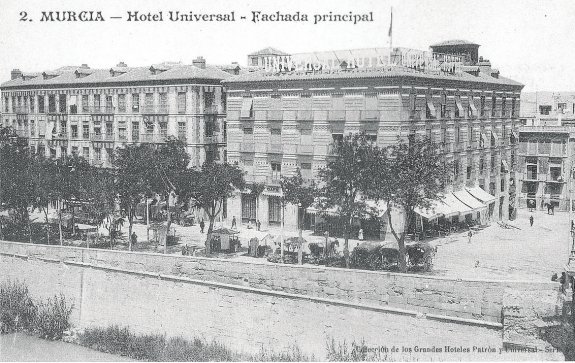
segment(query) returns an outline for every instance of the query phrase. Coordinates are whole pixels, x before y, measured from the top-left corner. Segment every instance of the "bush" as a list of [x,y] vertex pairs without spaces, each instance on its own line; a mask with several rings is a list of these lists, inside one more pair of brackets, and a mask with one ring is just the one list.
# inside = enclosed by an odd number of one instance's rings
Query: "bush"
[[61,294],[48,299],[44,302],[40,302],[37,307],[37,313],[34,322],[34,329],[42,338],[56,340],[62,338],[64,332],[70,328],[69,318],[71,314],[73,307],[72,305],[68,306],[65,297]]
[[21,328],[26,329],[31,327],[36,315],[36,308],[30,296],[26,285],[17,281],[5,281],[0,284],[0,333],[7,333],[12,332]]

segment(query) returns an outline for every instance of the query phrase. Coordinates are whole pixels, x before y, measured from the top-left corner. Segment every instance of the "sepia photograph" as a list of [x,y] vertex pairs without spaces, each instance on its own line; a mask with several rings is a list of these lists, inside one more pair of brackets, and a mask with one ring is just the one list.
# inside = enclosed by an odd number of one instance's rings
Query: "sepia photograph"
[[3,0],[0,12],[0,362],[85,361],[335,361],[575,361],[575,69],[575,4],[569,0],[267,0],[83,0]]

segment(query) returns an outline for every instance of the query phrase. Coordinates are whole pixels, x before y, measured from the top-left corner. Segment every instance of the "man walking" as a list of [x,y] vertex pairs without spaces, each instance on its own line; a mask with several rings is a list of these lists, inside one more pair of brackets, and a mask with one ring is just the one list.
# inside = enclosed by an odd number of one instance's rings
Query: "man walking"
[[234,229],[236,228],[236,218],[237,217],[233,216],[231,228]]
[[469,229],[468,236],[468,243],[471,243],[471,238],[473,234],[474,233],[470,230]]
[[203,218],[202,218],[199,224],[202,235],[204,232],[205,223]]
[[533,215],[531,215],[529,219],[530,223],[530,226],[533,226],[534,220]]

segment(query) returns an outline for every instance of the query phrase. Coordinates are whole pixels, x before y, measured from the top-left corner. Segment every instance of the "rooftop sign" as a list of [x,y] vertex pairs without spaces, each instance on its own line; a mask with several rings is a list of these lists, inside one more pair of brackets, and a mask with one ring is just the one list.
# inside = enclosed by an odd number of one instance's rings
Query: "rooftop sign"
[[454,55],[435,53],[405,48],[394,48],[392,53],[388,48],[370,48],[363,49],[327,52],[305,53],[281,56],[264,57],[264,71],[271,73],[284,73],[288,72],[307,73],[329,73],[357,69],[371,69],[375,70],[395,66],[412,69],[418,71],[437,74],[441,73],[458,74],[462,72],[462,57]]

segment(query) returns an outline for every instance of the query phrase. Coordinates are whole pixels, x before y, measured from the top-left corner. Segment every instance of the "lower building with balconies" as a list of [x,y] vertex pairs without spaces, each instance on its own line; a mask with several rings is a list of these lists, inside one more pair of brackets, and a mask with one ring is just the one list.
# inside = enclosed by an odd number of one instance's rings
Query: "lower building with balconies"
[[521,126],[519,133],[519,163],[518,182],[519,206],[523,208],[536,209],[545,209],[548,205],[561,210],[568,210],[569,202],[569,192],[572,187],[572,180],[573,158],[575,154],[575,145],[572,140],[575,140],[575,127],[556,124],[555,125]]
[[24,74],[18,70],[12,71],[11,80],[0,85],[2,103],[0,125],[13,127],[20,134],[28,138],[32,150],[48,157],[57,157],[77,151],[89,160],[98,161],[98,165],[109,166],[114,149],[127,144],[150,143],[163,143],[170,137],[181,139],[185,143],[193,165],[200,165],[207,159],[223,160],[225,156],[225,95],[220,81],[232,75],[215,66],[207,65],[201,56],[190,65],[175,63],[156,64],[149,67],[129,67],[122,63],[108,69],[92,69],[85,65],[78,67],[65,67],[44,73]]
[[[485,219],[505,220],[514,214],[515,202],[514,184],[517,165],[519,98],[523,85],[499,75],[486,59],[463,60],[459,55],[395,48],[391,49],[369,49],[303,54],[261,56],[260,70],[224,80],[227,91],[228,160],[241,166],[246,172],[248,183],[264,183],[264,191],[256,198],[248,190],[227,202],[227,216],[247,221],[261,221],[262,228],[276,224],[280,206],[277,201],[281,193],[277,180],[282,176],[291,176],[298,167],[306,179],[317,179],[319,170],[327,165],[327,158],[337,153],[337,145],[346,134],[364,132],[371,141],[380,146],[391,145],[411,134],[426,136],[441,145],[446,159],[455,165],[455,181],[446,191],[475,190],[488,205],[480,211],[473,212]],[[309,228],[313,228],[313,210],[301,211],[296,205],[285,208],[285,225],[295,230],[298,220],[305,220]],[[450,214],[449,218],[466,219],[474,209],[470,207]],[[378,227],[368,226],[370,230],[385,230],[385,221],[379,221]],[[479,47],[464,41],[460,48]],[[450,66],[438,66],[448,58]]]

